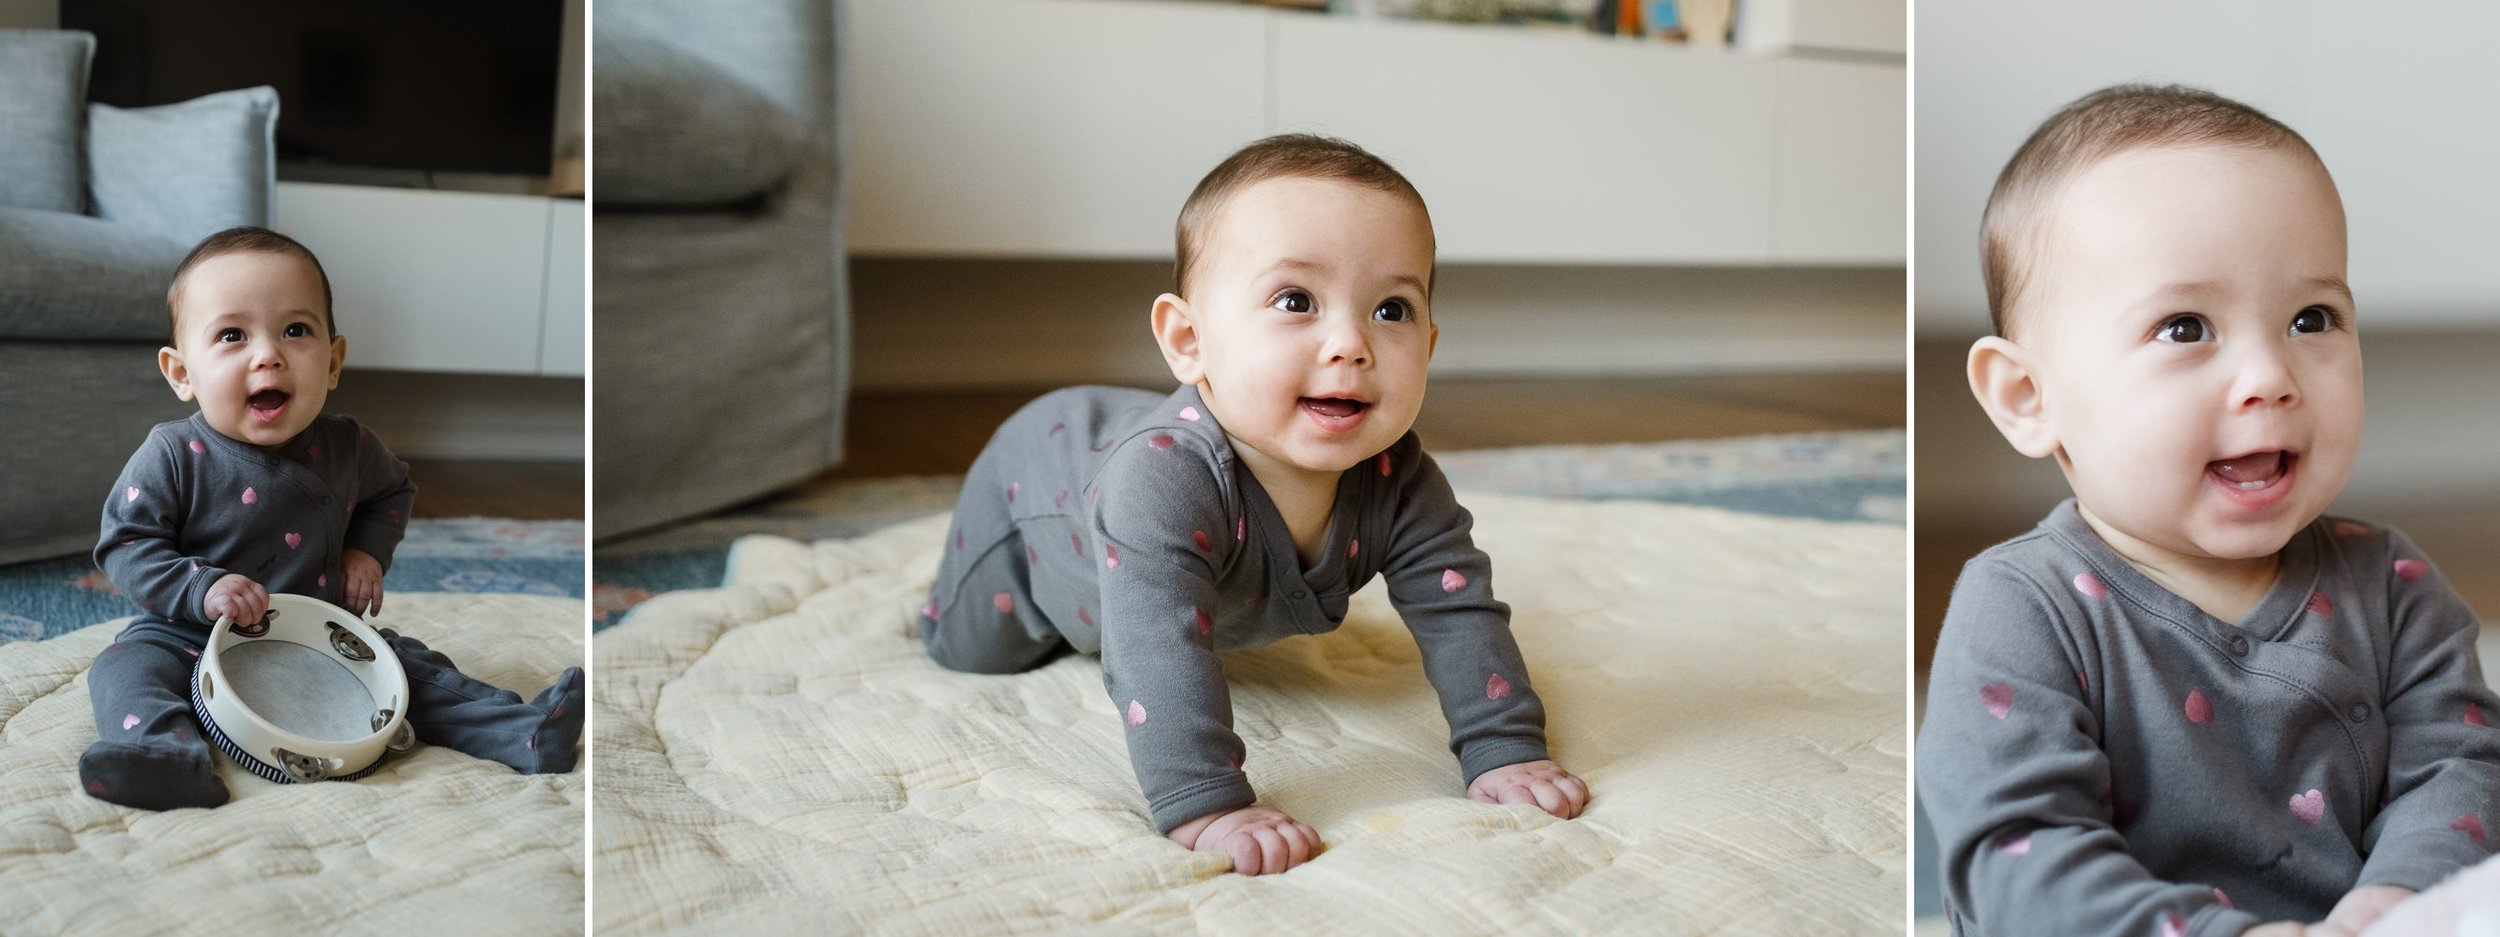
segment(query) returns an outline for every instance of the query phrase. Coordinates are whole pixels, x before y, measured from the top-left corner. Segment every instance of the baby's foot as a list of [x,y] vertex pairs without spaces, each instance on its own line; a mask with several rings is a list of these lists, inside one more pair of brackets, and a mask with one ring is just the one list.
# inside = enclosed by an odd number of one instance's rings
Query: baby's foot
[[185,747],[129,742],[99,741],[89,746],[79,759],[79,775],[83,789],[91,796],[120,805],[151,810],[220,806],[229,800],[228,788],[214,770],[213,760],[205,744]]
[[577,666],[565,670],[554,683],[532,700],[532,704],[547,714],[528,742],[529,748],[536,756],[533,762],[514,766],[525,773],[564,773],[572,770],[576,762],[576,749],[583,723],[583,671]]
[[1310,860],[1325,848],[1314,829],[1273,808],[1254,805],[1202,816],[1173,829],[1167,837],[1191,850],[1225,853],[1232,858],[1235,871],[1248,875],[1280,873]]

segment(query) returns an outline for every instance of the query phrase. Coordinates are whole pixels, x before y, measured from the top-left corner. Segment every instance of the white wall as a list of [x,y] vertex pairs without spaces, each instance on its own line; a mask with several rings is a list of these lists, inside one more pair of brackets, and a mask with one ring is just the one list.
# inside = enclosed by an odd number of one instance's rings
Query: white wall
[[56,28],[58,24],[58,0],[0,0],[0,28],[24,28],[43,29]]
[[2344,195],[2351,239],[2350,279],[2371,329],[2500,328],[2500,213],[2500,124],[2492,118],[2500,92],[2500,62],[2486,48],[2500,32],[2500,7],[2408,0],[2362,5],[2311,0],[2208,0],[2196,3],[2126,0],[2094,4],[2010,4],[1989,0],[1920,0],[1915,58],[1917,326],[1922,336],[1970,337],[1986,332],[1986,317],[1976,249],[1978,217],[1998,170],[2033,127],[2056,108],[2096,88],[2127,80],[2200,85],[2259,107],[2303,133],[2322,154]]

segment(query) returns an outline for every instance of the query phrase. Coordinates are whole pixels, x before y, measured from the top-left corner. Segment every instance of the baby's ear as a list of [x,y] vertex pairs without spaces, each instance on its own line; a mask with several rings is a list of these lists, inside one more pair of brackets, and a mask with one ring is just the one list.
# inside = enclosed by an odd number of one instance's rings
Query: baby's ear
[[1192,312],[1184,299],[1173,293],[1163,293],[1156,298],[1150,316],[1151,326],[1160,350],[1176,380],[1184,385],[1197,385],[1203,380],[1204,372],[1200,343]]
[[193,399],[193,392],[188,379],[187,367],[177,349],[169,346],[160,348],[158,359],[160,370],[179,400],[187,402]]
[[1992,336],[1975,341],[1967,359],[1967,374],[1971,390],[1998,430],[2016,450],[2031,458],[2045,458],[2055,453],[2059,444],[2050,418],[2045,393],[2032,366],[2027,350],[2004,338]]

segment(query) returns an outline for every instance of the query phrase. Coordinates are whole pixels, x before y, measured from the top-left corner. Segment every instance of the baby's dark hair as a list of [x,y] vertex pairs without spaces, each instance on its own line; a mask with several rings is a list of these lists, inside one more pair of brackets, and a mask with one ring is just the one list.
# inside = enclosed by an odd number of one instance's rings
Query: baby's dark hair
[[2014,310],[2033,264],[2043,226],[2042,209],[2060,187],[2099,162],[2131,150],[2170,146],[2219,146],[2278,149],[2303,156],[2324,168],[2315,151],[2296,131],[2252,107],[2205,90],[2176,85],[2121,84],[2093,92],[2065,106],[2036,129],[2003,168],[1983,212],[1981,236],[1982,265],[1992,326],[1998,336],[2009,336],[2015,321]]
[[1203,177],[1182,207],[1176,225],[1176,259],[1173,292],[1186,296],[1186,281],[1216,215],[1232,195],[1256,183],[1276,178],[1295,177],[1352,183],[1408,198],[1425,217],[1429,237],[1429,213],[1419,193],[1403,175],[1377,156],[1346,140],[1311,134],[1295,133],[1269,136],[1240,148]]
[[178,329],[178,301],[187,275],[195,266],[217,257],[239,253],[272,253],[298,256],[311,265],[321,283],[324,327],[332,336],[336,335],[331,286],[321,262],[307,247],[286,235],[258,226],[236,226],[211,234],[195,245],[177,267],[167,293],[169,325]]

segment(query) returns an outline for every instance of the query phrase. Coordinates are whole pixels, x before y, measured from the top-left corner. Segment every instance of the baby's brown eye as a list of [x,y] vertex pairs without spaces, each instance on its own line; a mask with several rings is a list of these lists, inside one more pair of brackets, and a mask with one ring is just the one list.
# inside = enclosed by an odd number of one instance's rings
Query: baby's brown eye
[[1375,318],[1380,321],[1397,322],[1410,321],[1414,316],[1413,309],[1404,300],[1392,299],[1381,304],[1374,312]]
[[2334,310],[2323,306],[2311,306],[2298,313],[2292,321],[2290,331],[2295,334],[2324,332],[2332,329],[2340,322],[2340,318]]
[[217,342],[235,342],[243,340],[243,332],[236,328],[228,328],[220,331],[217,335]]
[[1272,308],[1291,313],[1307,313],[1312,311],[1314,303],[1307,293],[1297,290],[1289,290],[1277,295],[1271,302]]
[[311,335],[309,326],[301,323],[292,323],[286,329],[284,334],[288,337],[306,337]]
[[2191,314],[2182,314],[2164,321],[2155,333],[2158,340],[2176,343],[2192,343],[2204,341],[2209,335],[2209,330],[2202,317]]

